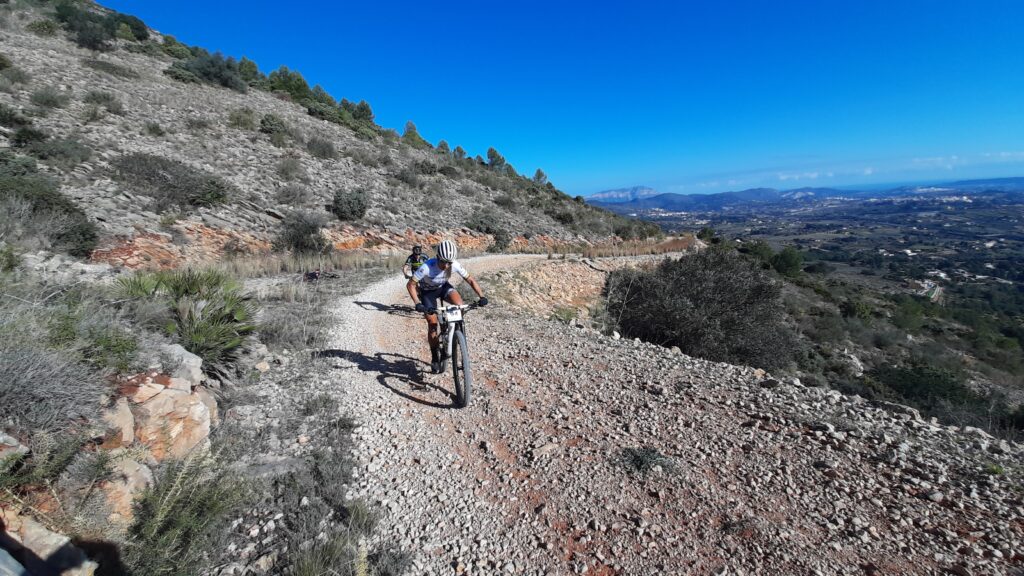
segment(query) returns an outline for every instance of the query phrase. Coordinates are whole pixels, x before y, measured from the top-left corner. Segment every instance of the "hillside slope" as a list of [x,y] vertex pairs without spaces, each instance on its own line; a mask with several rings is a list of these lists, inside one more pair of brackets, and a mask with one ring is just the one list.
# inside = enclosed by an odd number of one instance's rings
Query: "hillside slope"
[[[94,260],[135,266],[146,260],[168,266],[230,252],[268,251],[291,210],[305,210],[328,221],[326,235],[336,249],[406,247],[410,241],[431,242],[443,235],[458,235],[468,247],[481,249],[493,243],[544,246],[559,242],[582,242],[633,234],[633,223],[563,195],[540,174],[532,179],[520,176],[499,156],[486,161],[464,157],[462,149],[434,148],[410,128],[404,137],[373,124],[371,110],[365,122],[345,124],[342,103],[299,102],[283,91],[270,92],[267,77],[260,74],[255,87],[234,89],[173,79],[164,71],[201,62],[221,72],[232,69],[224,60],[151,31],[146,41],[119,39],[108,43],[113,50],[98,52],[77,46],[59,26],[50,10],[22,0],[6,7],[1,53],[8,60],[0,92],[5,134],[16,151],[40,158],[44,170],[59,179],[64,193],[74,199],[98,225],[101,242]],[[366,211],[343,223],[326,211],[338,191],[363,195]],[[312,90],[314,97],[335,102],[328,94]],[[332,115],[334,122],[313,117],[312,113]],[[213,194],[197,197],[196,187]]]

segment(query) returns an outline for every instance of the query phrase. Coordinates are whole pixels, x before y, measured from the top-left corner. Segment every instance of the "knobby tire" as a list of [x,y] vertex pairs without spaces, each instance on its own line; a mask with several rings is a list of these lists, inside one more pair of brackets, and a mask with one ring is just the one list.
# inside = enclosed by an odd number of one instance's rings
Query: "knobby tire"
[[467,406],[470,400],[472,379],[471,370],[471,362],[468,353],[468,348],[465,335],[462,330],[456,330],[452,343],[452,352],[451,357],[455,387],[455,404],[459,409]]

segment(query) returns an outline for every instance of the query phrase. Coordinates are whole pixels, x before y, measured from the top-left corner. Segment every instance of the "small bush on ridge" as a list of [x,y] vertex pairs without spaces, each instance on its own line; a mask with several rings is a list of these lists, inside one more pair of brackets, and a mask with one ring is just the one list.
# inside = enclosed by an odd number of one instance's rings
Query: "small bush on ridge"
[[332,159],[336,157],[337,153],[334,144],[328,139],[316,136],[312,136],[307,142],[307,151],[315,157],[322,159]]
[[367,194],[363,190],[349,191],[344,191],[340,190],[335,193],[329,210],[340,220],[344,221],[357,220],[365,216],[368,206]]
[[68,105],[71,99],[69,94],[61,91],[49,86],[44,86],[33,92],[29,97],[30,102],[43,108],[62,108]]
[[287,215],[281,225],[281,230],[275,242],[275,248],[282,250],[290,250],[298,253],[321,252],[329,249],[330,245],[321,232],[325,224],[325,218],[319,214],[300,210],[291,212]]
[[58,23],[52,20],[46,19],[42,19],[31,22],[26,26],[26,30],[30,31],[38,36],[45,37],[55,36],[60,28]]
[[255,113],[252,109],[243,107],[229,112],[228,121],[228,125],[235,128],[245,130],[256,130],[256,124]]

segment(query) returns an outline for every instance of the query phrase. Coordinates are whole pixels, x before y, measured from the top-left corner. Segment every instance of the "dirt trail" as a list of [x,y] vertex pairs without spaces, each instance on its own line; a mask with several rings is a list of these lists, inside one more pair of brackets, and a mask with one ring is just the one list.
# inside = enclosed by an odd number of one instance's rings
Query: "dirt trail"
[[[356,432],[358,475],[351,495],[376,504],[383,518],[374,538],[415,555],[411,574],[939,574],[1012,574],[1024,564],[1024,516],[1017,465],[1024,456],[1022,446],[923,419],[914,411],[768,377],[763,371],[696,359],[662,347],[608,337],[586,329],[537,318],[499,301],[467,317],[470,353],[474,364],[474,396],[468,409],[453,409],[451,374],[430,375],[423,319],[412,311],[402,278],[395,276],[337,304],[331,392],[361,425]],[[493,256],[465,262],[473,275],[544,264],[539,257]]]
[[[487,550],[489,535],[479,534],[484,518],[494,513],[495,495],[479,477],[479,442],[474,431],[480,428],[481,411],[473,406],[461,410],[453,407],[453,385],[450,372],[433,376],[429,371],[429,354],[422,315],[414,313],[401,276],[375,284],[351,299],[340,302],[335,314],[341,321],[332,336],[332,347],[339,351],[337,367],[348,370],[347,389],[339,396],[345,409],[363,425],[356,431],[357,455],[362,465],[355,495],[379,504],[385,514],[383,539],[417,555],[413,573],[452,573],[459,557],[470,558],[470,546]],[[481,348],[474,348],[474,313],[466,317],[477,401],[487,394],[487,381],[495,363],[502,364],[504,359],[488,357]],[[462,261],[473,276],[532,265],[544,258],[537,256],[486,256]]]

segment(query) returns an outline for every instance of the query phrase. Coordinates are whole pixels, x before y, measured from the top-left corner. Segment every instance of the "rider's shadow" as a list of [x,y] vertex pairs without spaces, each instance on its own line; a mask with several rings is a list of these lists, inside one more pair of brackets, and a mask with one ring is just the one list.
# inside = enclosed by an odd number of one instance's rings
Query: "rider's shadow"
[[[426,363],[418,359],[398,354],[379,352],[371,356],[357,352],[333,349],[313,352],[312,357],[317,358],[339,358],[351,361],[360,371],[375,373],[378,383],[397,395],[422,405],[438,408],[455,408],[455,398],[453,393],[435,384],[423,381],[420,377],[421,369]],[[451,404],[436,403],[416,396],[403,390],[398,386],[440,391],[451,399]]]
[[388,314],[409,317],[423,316],[415,311],[413,308],[409,306],[383,304],[378,302],[366,301],[355,301],[354,303],[365,310],[373,310],[387,313]]

